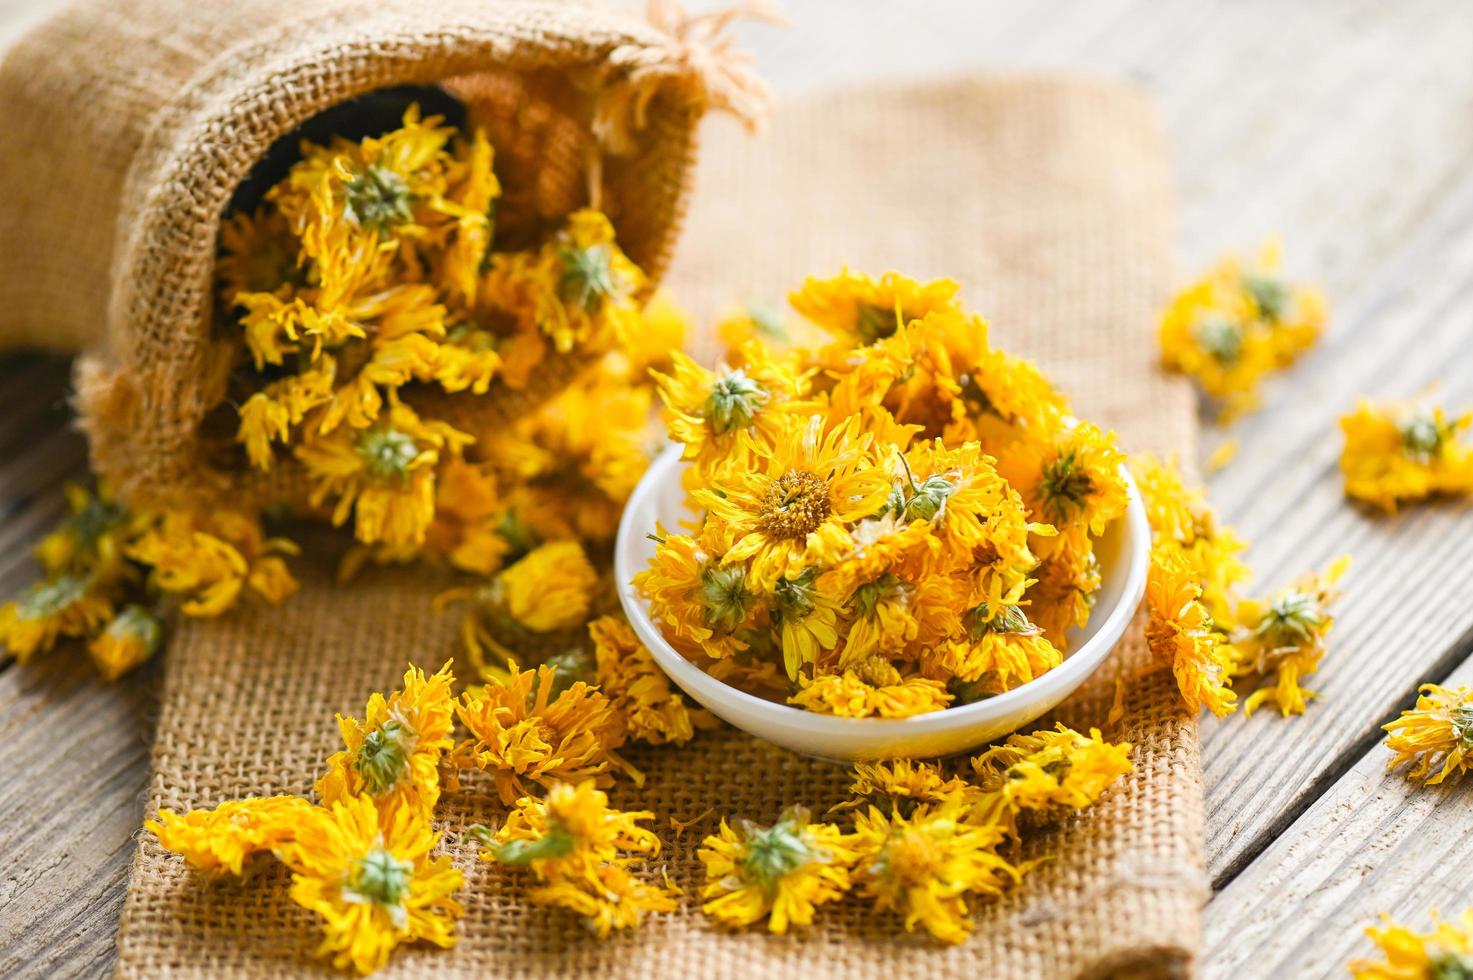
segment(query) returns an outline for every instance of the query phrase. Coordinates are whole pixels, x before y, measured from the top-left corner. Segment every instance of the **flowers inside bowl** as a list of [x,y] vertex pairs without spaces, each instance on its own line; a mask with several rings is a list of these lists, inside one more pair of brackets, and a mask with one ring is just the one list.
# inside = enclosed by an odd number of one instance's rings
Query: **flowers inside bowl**
[[1073,415],[1064,399],[1033,365],[990,345],[986,323],[961,305],[954,282],[917,283],[894,274],[876,280],[846,273],[828,281],[810,281],[791,298],[796,311],[834,337],[823,345],[784,347],[755,337],[733,347],[725,364],[710,371],[679,355],[669,375],[658,377],[673,448],[649,470],[625,512],[615,557],[626,613],[654,657],[684,690],[730,722],[802,752],[839,758],[940,754],[978,744],[1037,718],[1081,683],[1123,633],[1143,588],[1149,534],[1114,436]]

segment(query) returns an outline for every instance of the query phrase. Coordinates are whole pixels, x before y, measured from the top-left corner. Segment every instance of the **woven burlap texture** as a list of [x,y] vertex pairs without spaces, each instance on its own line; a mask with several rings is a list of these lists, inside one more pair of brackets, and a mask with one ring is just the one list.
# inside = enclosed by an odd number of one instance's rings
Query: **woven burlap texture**
[[[968,81],[916,90],[860,90],[779,112],[769,135],[750,145],[723,130],[709,134],[694,211],[671,281],[698,310],[711,311],[732,298],[775,301],[805,273],[851,267],[956,276],[993,323],[996,342],[1035,357],[1071,392],[1079,412],[1115,426],[1127,448],[1191,452],[1195,426],[1189,392],[1153,365],[1152,318],[1171,280],[1171,185],[1157,117],[1142,97],[1113,85],[1027,78]],[[480,782],[443,800],[444,845],[467,874],[460,939],[452,951],[401,949],[385,975],[681,977],[1017,977],[1178,976],[1191,972],[1206,891],[1197,729],[1181,705],[1169,672],[1150,672],[1139,623],[1112,659],[1056,716],[1134,743],[1135,771],[1096,807],[1031,840],[1029,856],[1053,855],[1002,901],[981,904],[972,938],[950,949],[906,933],[855,898],[824,908],[806,937],[726,932],[704,919],[693,898],[634,933],[598,943],[567,914],[527,905],[524,874],[475,860],[475,845],[454,832],[503,813]],[[429,612],[430,599],[445,584],[422,572],[379,570],[346,591],[331,585],[331,557],[309,548],[301,593],[279,609],[251,609],[217,621],[184,622],[168,653],[149,809],[206,806],[247,794],[307,791],[336,740],[333,712],[359,712],[368,692],[393,686],[407,659],[433,666],[456,652],[455,621]],[[244,882],[206,883],[146,837],[137,854],[118,941],[121,975],[273,976],[306,969],[317,935],[312,917],[287,901],[287,874],[272,866]],[[696,849],[719,815],[768,822],[787,804],[803,803],[820,813],[840,798],[848,773],[725,729],[700,735],[690,746],[633,752],[649,780],[641,790],[621,782],[615,802],[655,811],[672,879],[693,896],[701,881]],[[1105,725],[1118,677],[1129,677],[1123,722]],[[682,834],[669,823],[709,814]]]
[[[501,231],[550,224],[589,200],[590,160],[600,150],[597,202],[616,221],[626,251],[657,279],[667,265],[685,198],[696,121],[719,93],[721,66],[684,46],[680,38],[606,7],[499,0],[208,0],[82,0],[17,43],[0,66],[0,132],[0,180],[8,199],[0,218],[0,347],[26,345],[87,352],[77,371],[78,403],[90,436],[93,466],[130,502],[178,502],[188,495],[264,504],[301,498],[301,481],[289,464],[264,481],[242,471],[240,452],[209,437],[208,415],[225,397],[227,375],[241,361],[239,342],[215,330],[211,281],[219,219],[236,188],[269,146],[318,112],[364,93],[391,86],[449,84],[495,141],[506,194],[497,217]],[[529,395],[500,389],[474,403],[489,424],[523,408]],[[537,375],[533,396],[558,387],[582,361],[551,363]]]

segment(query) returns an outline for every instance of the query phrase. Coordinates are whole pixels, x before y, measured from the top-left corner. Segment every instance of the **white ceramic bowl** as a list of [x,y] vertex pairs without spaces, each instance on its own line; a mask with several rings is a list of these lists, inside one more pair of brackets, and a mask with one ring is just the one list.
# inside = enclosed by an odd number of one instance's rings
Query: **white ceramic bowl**
[[1125,473],[1131,501],[1124,517],[1116,521],[1096,544],[1103,579],[1088,626],[1070,631],[1071,651],[1060,666],[1008,692],[978,702],[903,719],[840,718],[767,701],[722,683],[683,657],[665,639],[650,617],[648,602],[633,588],[632,577],[650,563],[656,544],[646,536],[660,523],[669,529],[690,516],[680,484],[679,446],[670,446],[653,463],[631,496],[622,518],[615,547],[615,567],[621,602],[633,629],[671,679],[692,698],[735,727],[800,753],[837,761],[858,761],[902,757],[934,757],[970,749],[1015,731],[1042,716],[1075,690],[1103,661],[1125,632],[1143,595],[1149,559],[1149,526],[1136,486]]

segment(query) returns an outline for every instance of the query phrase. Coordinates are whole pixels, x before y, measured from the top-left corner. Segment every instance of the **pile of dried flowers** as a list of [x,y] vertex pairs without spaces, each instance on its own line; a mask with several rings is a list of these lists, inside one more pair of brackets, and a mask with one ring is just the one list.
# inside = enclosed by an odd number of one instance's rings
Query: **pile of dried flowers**
[[[475,770],[490,775],[505,811],[496,830],[479,823],[450,829],[480,841],[479,858],[530,872],[529,902],[568,910],[599,937],[639,926],[648,914],[674,911],[684,894],[656,864],[662,842],[649,826],[653,812],[616,810],[604,791],[617,776],[640,777],[616,752],[630,740],[665,741],[641,735],[637,718],[649,699],[641,681],[625,685],[625,671],[559,686],[557,671],[547,666],[455,694],[449,664],[431,676],[411,665],[398,691],[370,696],[363,718],[337,718],[345,747],[328,758],[311,799],[289,795],[235,800],[182,814],[164,810],[146,824],[161,846],[206,875],[245,875],[254,854],[271,854],[292,873],[291,900],[317,914],[324,935],[317,953],[365,975],[384,966],[398,944],[422,941],[446,948],[454,944],[464,875],[448,855],[431,856],[441,836],[434,828],[442,792]],[[802,807],[789,808],[772,826],[722,823],[698,853],[705,870],[702,910],[722,926],[741,927],[765,920],[775,934],[812,923],[816,908],[853,892],[879,910],[897,913],[907,932],[922,928],[943,942],[961,942],[970,931],[970,898],[1000,894],[1036,864],[1012,857],[1021,829],[1093,805],[1119,777],[1132,771],[1129,743],[1114,744],[1061,727],[1010,739],[972,759],[973,779],[947,774],[937,765],[901,761],[856,766],[849,796],[831,809],[850,825],[814,821]],[[627,648],[614,656],[627,662],[638,655]]]
[[697,522],[689,534],[661,531],[654,560],[635,580],[672,645],[730,684],[815,711],[845,716],[901,718],[1008,691],[1060,664],[1069,630],[1086,622],[1099,580],[1094,541],[1127,507],[1127,486],[1114,436],[1070,414],[1066,402],[1034,366],[988,344],[986,323],[963,307],[950,280],[919,283],[893,273],[877,280],[847,272],[829,280],[810,280],[790,298],[795,309],[834,338],[822,347],[775,348],[755,338],[740,344],[715,371],[677,354],[671,372],[658,376],[668,432],[690,464],[683,477]]

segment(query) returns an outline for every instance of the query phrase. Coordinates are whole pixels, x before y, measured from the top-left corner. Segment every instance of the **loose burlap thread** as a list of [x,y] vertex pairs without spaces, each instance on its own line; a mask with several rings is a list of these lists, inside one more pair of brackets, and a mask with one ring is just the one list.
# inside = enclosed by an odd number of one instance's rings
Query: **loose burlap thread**
[[[378,89],[443,84],[466,101],[470,118],[494,139],[505,193],[498,212],[498,237],[548,230],[575,207],[596,203],[615,221],[624,250],[657,281],[668,263],[687,191],[696,122],[713,105],[751,113],[755,86],[745,73],[687,43],[677,22],[663,31],[606,6],[508,0],[209,0],[80,0],[18,43],[0,65],[0,183],[8,195],[0,221],[0,344],[87,352],[76,368],[77,398],[94,466],[124,500],[141,505],[298,503],[306,494],[300,469],[288,461],[265,477],[248,469],[231,439],[216,437],[210,415],[225,402],[228,376],[244,360],[239,337],[217,328],[212,280],[219,221],[237,188],[273,144],[322,111]],[[525,391],[494,384],[492,394],[455,406],[454,419],[477,429],[500,423],[569,380],[585,359],[550,357]]]
[[[1192,452],[1194,420],[1189,391],[1155,369],[1150,324],[1172,275],[1170,181],[1158,119],[1147,102],[1128,89],[1086,82],[1019,78],[849,92],[780,113],[765,140],[748,146],[725,131],[710,134],[690,230],[671,278],[678,293],[704,313],[733,298],[772,301],[805,273],[852,267],[958,277],[973,304],[990,315],[995,343],[1035,358],[1071,393],[1079,413],[1115,427],[1127,449]],[[1133,742],[1135,770],[1093,808],[1030,840],[1024,856],[1049,858],[1002,900],[979,903],[974,936],[958,947],[939,947],[854,898],[823,908],[808,935],[780,937],[718,929],[698,912],[699,842],[721,816],[767,821],[795,802],[821,812],[842,797],[848,770],[802,758],[729,729],[700,734],[688,747],[638,750],[630,756],[649,778],[641,790],[621,781],[614,802],[654,810],[671,879],[689,894],[678,913],[651,918],[639,931],[598,943],[569,914],[529,906],[526,873],[477,861],[475,843],[456,832],[504,812],[480,780],[442,800],[443,845],[466,874],[464,918],[454,950],[401,949],[384,975],[682,977],[1039,977],[1182,976],[1192,971],[1204,898],[1202,803],[1196,722],[1182,707],[1169,671],[1151,671],[1139,621],[1105,666],[1055,716]],[[430,600],[446,583],[422,571],[375,569],[346,591],[332,585],[333,546],[311,541],[301,564],[303,591],[279,609],[250,608],[221,620],[184,622],[168,650],[148,809],[203,807],[248,794],[307,792],[337,740],[333,712],[359,712],[368,692],[393,686],[407,659],[432,667],[457,652],[456,622],[430,612]],[[246,881],[205,882],[145,836],[136,857],[118,941],[120,975],[270,976],[311,970],[316,923],[287,899],[288,875],[268,861]],[[1106,725],[1118,678],[1127,679],[1123,721]],[[696,823],[679,833],[670,818]]]

